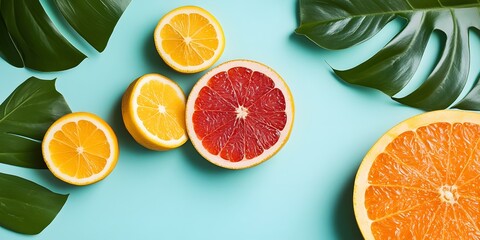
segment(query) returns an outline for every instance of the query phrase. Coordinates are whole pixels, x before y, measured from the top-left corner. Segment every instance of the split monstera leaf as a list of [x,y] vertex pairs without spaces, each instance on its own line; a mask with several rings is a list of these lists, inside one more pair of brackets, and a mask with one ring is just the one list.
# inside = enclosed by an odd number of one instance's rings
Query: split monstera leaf
[[[466,96],[453,106],[452,105],[459,97],[466,85],[470,68],[469,29],[480,30],[480,2],[476,0],[425,0],[421,1],[405,0],[382,1],[370,0],[300,0],[300,17],[301,23],[295,32],[305,36],[321,47],[328,49],[344,49],[365,41],[377,34],[388,23],[396,18],[402,18],[408,20],[402,30],[382,49],[372,57],[354,68],[346,70],[332,69],[340,78],[349,83],[377,89],[388,95],[398,102],[414,107],[426,110],[442,109],[451,107],[474,110],[480,110],[480,83],[473,87]],[[445,37],[445,46],[439,60],[431,73],[421,86],[405,97],[395,97],[409,82],[417,70],[431,34],[435,31],[440,31]]]

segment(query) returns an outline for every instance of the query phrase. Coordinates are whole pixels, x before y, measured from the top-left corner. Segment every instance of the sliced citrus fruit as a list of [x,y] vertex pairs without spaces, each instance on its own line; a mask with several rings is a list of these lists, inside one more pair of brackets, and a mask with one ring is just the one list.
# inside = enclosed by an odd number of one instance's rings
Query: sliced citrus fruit
[[201,155],[211,162],[219,166],[232,169],[240,169],[254,166],[268,159],[281,149],[288,139],[292,128],[294,117],[294,107],[292,95],[287,85],[279,75],[269,67],[256,62],[245,60],[235,60],[223,64],[215,68],[202,77],[193,88],[187,101],[186,114],[187,132],[194,146]]
[[480,114],[471,112],[447,110],[443,110],[418,115],[401,123],[390,130],[378,140],[365,157],[356,176],[353,201],[355,213],[359,227],[366,239],[480,239]]
[[103,179],[111,173],[117,162],[119,151],[117,139],[115,134],[110,126],[103,120],[99,117],[93,114],[84,112],[77,112],[68,114],[55,121],[47,131],[42,142],[42,153],[47,166],[56,177],[68,183],[76,185],[85,185],[97,182]]
[[219,23],[214,16],[204,9],[194,6],[183,6],[175,9],[168,13],[160,20],[155,29],[154,34],[154,40],[156,48],[161,57],[167,65],[180,72],[185,73],[194,73],[202,71],[213,65],[219,58],[223,52],[225,44],[225,39],[223,31]]
[[122,100],[122,116],[127,130],[138,143],[147,148],[154,150],[169,150],[180,146],[187,141],[187,136],[185,128],[185,107],[186,97],[180,86],[173,81],[159,74],[147,74],[132,82],[124,94]]

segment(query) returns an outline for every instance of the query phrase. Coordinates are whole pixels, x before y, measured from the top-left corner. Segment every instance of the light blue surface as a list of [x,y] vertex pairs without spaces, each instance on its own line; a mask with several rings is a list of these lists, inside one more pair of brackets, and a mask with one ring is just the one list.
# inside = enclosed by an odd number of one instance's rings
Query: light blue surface
[[[320,49],[304,38],[292,33],[297,25],[297,0],[192,1],[180,0],[175,1],[133,0],[118,24],[106,49],[101,55],[90,47],[80,46],[90,56],[76,68],[62,72],[45,74],[12,67],[0,59],[0,97],[2,101],[22,82],[32,75],[46,79],[57,77],[57,88],[65,97],[73,111],[87,111],[97,114],[111,124],[119,139],[121,152],[119,162],[110,176],[95,185],[75,188],[54,178],[48,170],[39,171],[1,165],[0,171],[18,175],[35,181],[57,192],[70,194],[68,201],[55,220],[38,236],[25,236],[0,228],[0,239],[47,239],[51,240],[76,239],[283,239],[360,239],[351,204],[354,175],[363,157],[376,140],[386,131],[401,121],[422,111],[399,105],[377,91],[346,85],[333,76],[328,65],[342,69],[352,67],[371,56],[399,31],[401,23],[396,21],[391,23],[372,40],[347,50],[331,51]],[[157,72],[176,80],[187,94],[195,82],[202,74],[185,75],[174,72],[163,63],[154,48],[152,33],[159,19],[170,10],[183,5],[199,5],[214,14],[224,28],[226,39],[226,49],[217,64],[232,59],[250,59],[265,63],[276,70],[290,86],[295,100],[296,112],[294,127],[290,140],[280,152],[270,160],[254,168],[239,171],[225,170],[212,165],[197,154],[190,142],[178,149],[167,152],[154,152],[141,147],[129,136],[123,125],[120,112],[120,99],[127,86],[136,78],[146,73]],[[432,37],[420,71],[415,77],[417,82],[425,76],[439,50],[440,40]],[[478,72],[480,64],[480,42],[477,34],[472,39],[472,72]],[[77,40],[76,45],[83,43]]]

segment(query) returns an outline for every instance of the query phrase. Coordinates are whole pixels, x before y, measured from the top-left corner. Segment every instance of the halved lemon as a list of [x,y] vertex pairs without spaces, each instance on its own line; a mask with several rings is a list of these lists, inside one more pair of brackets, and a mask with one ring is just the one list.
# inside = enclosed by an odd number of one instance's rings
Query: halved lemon
[[122,100],[122,116],[127,130],[138,143],[147,148],[154,150],[167,150],[179,147],[188,140],[185,128],[185,107],[186,97],[180,86],[173,81],[159,74],[152,73],[143,76],[132,82],[124,94]]
[[42,144],[42,153],[47,166],[56,177],[68,183],[76,185],[85,185],[97,182],[105,178],[114,168],[117,162],[119,154],[118,142],[115,134],[110,126],[103,120],[99,117],[93,114],[85,112],[69,113],[62,117],[52,124],[45,134]]
[[219,23],[214,16],[207,11],[199,7],[193,6],[183,6],[175,9],[165,15],[159,22],[154,32],[154,40],[156,48],[161,57],[167,65],[179,72],[186,73],[194,73],[202,71],[213,65],[220,57],[223,52],[225,44],[225,39],[223,31]]

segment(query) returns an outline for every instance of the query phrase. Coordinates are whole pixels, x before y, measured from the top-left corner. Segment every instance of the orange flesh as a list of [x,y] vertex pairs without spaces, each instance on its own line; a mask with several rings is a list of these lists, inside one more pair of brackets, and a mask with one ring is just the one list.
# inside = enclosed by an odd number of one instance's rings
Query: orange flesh
[[185,133],[185,109],[184,104],[180,98],[176,94],[177,91],[172,87],[157,81],[150,81],[144,85],[140,91],[140,94],[137,101],[138,105],[138,115],[149,132],[155,135],[161,139],[167,140],[178,139],[182,137]]
[[480,126],[472,123],[434,123],[414,130],[405,132],[398,136],[386,147],[385,151],[377,156],[369,172],[368,181],[370,185],[365,192],[365,206],[369,217],[372,221],[371,229],[376,239],[443,239],[480,239],[480,143]]
[[213,25],[209,23],[209,20],[199,14],[192,13],[190,14],[180,14],[172,18],[169,23],[163,27],[160,34],[162,39],[162,46],[166,53],[170,55],[172,59],[182,66],[194,66],[202,64],[206,60],[211,59],[219,45],[218,37]]
[[107,163],[107,158],[111,155],[110,147],[107,141],[105,134],[89,121],[81,120],[77,122],[69,122],[62,126],[61,130],[56,132],[49,146],[49,150],[51,154],[51,159],[55,166],[59,168],[60,171],[72,177],[81,178],[86,178],[102,171]]

